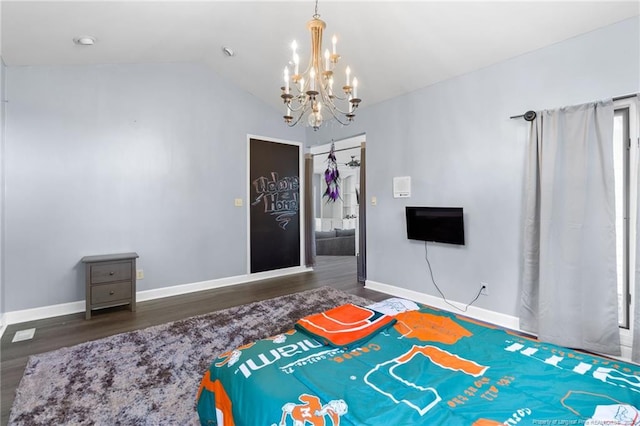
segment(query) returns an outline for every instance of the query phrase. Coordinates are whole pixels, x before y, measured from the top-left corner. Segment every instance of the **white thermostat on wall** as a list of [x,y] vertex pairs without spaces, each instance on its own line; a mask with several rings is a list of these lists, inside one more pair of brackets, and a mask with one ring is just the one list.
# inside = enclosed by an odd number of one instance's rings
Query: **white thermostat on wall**
[[402,177],[393,177],[393,198],[409,198],[411,195],[411,176],[404,176]]

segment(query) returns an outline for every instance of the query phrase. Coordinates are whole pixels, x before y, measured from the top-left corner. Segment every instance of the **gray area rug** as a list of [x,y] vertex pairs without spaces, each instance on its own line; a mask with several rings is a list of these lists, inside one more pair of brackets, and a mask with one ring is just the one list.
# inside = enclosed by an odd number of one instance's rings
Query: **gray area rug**
[[371,301],[327,287],[316,289],[219,311],[204,315],[118,335],[30,357],[10,414],[9,425],[198,425],[195,400],[200,380],[212,361],[221,353],[252,341],[281,333],[291,329],[298,318],[346,303],[367,304]]

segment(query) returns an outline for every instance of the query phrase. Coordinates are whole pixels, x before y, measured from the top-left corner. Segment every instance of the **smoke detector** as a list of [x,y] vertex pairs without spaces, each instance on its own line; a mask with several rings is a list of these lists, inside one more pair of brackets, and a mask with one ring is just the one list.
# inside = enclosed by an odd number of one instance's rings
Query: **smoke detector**
[[89,46],[95,44],[96,40],[96,38],[92,36],[89,36],[85,35],[83,36],[79,36],[74,38],[73,40],[76,45]]

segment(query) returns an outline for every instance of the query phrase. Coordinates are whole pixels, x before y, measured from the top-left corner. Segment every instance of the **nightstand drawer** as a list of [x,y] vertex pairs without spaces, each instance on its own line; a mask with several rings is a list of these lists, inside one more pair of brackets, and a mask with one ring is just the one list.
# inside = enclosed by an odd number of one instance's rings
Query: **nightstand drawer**
[[131,299],[132,289],[132,282],[120,282],[120,283],[97,285],[91,287],[91,304],[93,305],[106,304],[112,302],[117,302],[126,299]]
[[130,261],[101,264],[95,264],[91,266],[91,284],[129,280],[132,278],[132,262]]

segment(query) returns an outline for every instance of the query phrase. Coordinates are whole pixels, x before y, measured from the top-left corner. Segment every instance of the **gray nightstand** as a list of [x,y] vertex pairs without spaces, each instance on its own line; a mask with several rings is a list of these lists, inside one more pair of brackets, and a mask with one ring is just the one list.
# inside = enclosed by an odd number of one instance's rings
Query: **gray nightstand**
[[122,305],[130,305],[130,310],[135,312],[136,298],[136,260],[139,256],[135,252],[126,253],[90,256],[85,256],[80,260],[85,263],[86,273],[86,319],[91,319],[91,310]]

